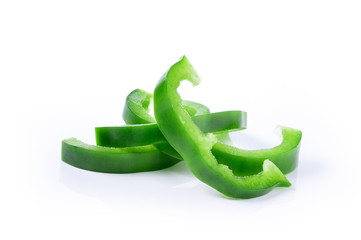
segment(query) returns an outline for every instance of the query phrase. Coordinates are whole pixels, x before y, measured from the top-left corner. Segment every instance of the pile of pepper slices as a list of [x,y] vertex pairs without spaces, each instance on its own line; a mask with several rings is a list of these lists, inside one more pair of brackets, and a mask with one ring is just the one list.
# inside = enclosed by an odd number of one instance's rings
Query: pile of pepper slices
[[[123,118],[127,125],[118,127],[99,127],[95,129],[96,135],[96,146],[86,144],[74,138],[62,140],[62,161],[79,168],[98,172],[113,173],[132,173],[158,170],[166,168],[184,160],[191,171],[197,178],[230,198],[252,198],[266,194],[276,187],[287,187],[291,185],[284,175],[291,172],[297,167],[298,157],[302,135],[301,131],[286,127],[281,127],[283,139],[280,145],[270,149],[252,150],[244,150],[226,144],[228,136],[228,132],[245,129],[247,116],[245,112],[239,111],[231,111],[211,113],[207,107],[195,102],[182,100],[177,91],[178,87],[183,80],[187,80],[196,85],[201,81],[195,70],[184,55],[180,60],[171,67],[161,78],[156,87],[153,95],[137,88],[127,96],[123,114]],[[153,97],[155,120],[149,113],[149,107]]]

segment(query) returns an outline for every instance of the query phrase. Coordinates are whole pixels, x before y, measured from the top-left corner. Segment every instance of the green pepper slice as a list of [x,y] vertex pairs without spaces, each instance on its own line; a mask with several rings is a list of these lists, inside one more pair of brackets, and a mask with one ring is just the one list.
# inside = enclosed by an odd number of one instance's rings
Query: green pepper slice
[[273,148],[268,149],[248,150],[241,149],[218,142],[213,146],[212,151],[213,154],[219,163],[227,165],[233,172],[236,176],[246,176],[256,174],[262,170],[263,161],[267,159],[271,161],[285,174],[292,172],[297,166],[301,140],[302,136],[302,132],[298,130],[283,126],[279,126],[283,138],[281,144]]
[[[157,123],[150,123],[146,124],[128,125],[116,127],[95,127],[96,139],[96,143],[98,146],[113,147],[123,147],[140,146],[159,143],[162,142],[166,142],[166,140],[159,129]],[[224,111],[226,112],[211,113],[192,117],[192,119],[199,128],[204,132],[211,132],[216,133],[218,132],[242,130],[246,128],[246,113],[241,111]]]
[[216,137],[210,133],[205,134],[201,131],[182,107],[182,101],[177,91],[178,87],[183,80],[188,80],[195,85],[199,84],[200,80],[195,70],[186,57],[184,55],[180,61],[176,63],[162,76],[155,89],[154,94],[154,112],[159,128],[169,143],[183,158],[194,175],[203,182],[214,188],[226,196],[234,198],[251,198],[263,195],[269,192],[276,187],[287,187],[291,185],[290,183],[274,163],[268,160],[263,161],[263,171],[255,175],[247,176],[243,177],[235,175],[228,166],[218,162],[212,152],[212,148],[218,141]]
[[168,155],[162,153],[152,145],[123,148],[111,148],[86,144],[74,138],[70,138],[62,141],[62,160],[71,165],[82,169],[99,172],[108,173],[130,173],[152,171],[163,169],[171,166],[179,162],[179,159],[173,158]]
[[[126,124],[139,124],[156,123],[155,119],[149,114],[149,107],[152,100],[153,96],[152,94],[140,89],[135,89],[127,96],[125,104],[123,111],[123,119]],[[202,104],[190,101],[182,100],[182,105],[186,110],[190,116],[195,116],[210,113],[208,108]]]

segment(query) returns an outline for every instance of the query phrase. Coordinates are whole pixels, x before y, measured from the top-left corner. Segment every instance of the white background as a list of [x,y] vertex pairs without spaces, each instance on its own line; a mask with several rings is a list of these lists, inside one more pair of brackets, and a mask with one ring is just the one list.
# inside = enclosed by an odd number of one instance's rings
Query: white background
[[[1,239],[187,239],[310,239],[335,237],[345,239],[360,239],[360,143],[360,125],[361,35],[361,1],[307,1],[185,1],[5,1],[0,1],[0,48],[1,152],[0,183],[2,196],[0,200]],[[75,137],[94,145],[94,126],[123,125],[121,114],[126,95],[136,87],[152,92],[161,75],[184,54],[188,57],[202,78],[202,83],[195,88],[185,82],[180,89],[183,98],[205,103],[213,111],[241,109],[249,112],[248,130],[231,136],[237,146],[248,148],[272,147],[281,141],[273,134],[274,125],[279,124],[301,129],[303,133],[299,167],[295,172],[287,176],[293,184],[289,189],[278,189],[263,197],[247,200],[230,200],[196,179],[183,163],[162,171],[146,173],[116,175],[96,173],[77,169],[61,162],[61,139]]]

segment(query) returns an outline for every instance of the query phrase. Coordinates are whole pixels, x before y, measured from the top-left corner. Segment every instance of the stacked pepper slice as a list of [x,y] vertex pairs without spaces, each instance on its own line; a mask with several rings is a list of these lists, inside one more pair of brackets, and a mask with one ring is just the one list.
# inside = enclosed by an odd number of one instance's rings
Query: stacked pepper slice
[[242,130],[246,128],[246,113],[241,111],[234,111],[211,113],[207,107],[198,103],[182,100],[176,90],[182,80],[189,80],[196,86],[199,82],[199,77],[185,55],[163,75],[154,91],[154,110],[155,120],[148,112],[153,95],[142,90],[137,89],[130,93],[126,99],[123,115],[124,121],[129,125],[117,127],[100,127],[95,129],[97,146],[92,146],[81,142],[74,138],[67,139],[62,142],[62,160],[76,167],[93,171],[112,173],[127,173],[158,170],[172,166],[180,161],[184,160],[194,175],[203,182],[229,197],[234,198],[250,198],[264,195],[276,187],[287,187],[291,185],[284,175],[292,171],[297,167],[300,144],[302,135],[301,131],[286,127],[280,127],[283,139],[280,145],[270,149],[252,150],[245,150],[234,147],[226,143],[229,131]]
[[[147,110],[149,106],[152,95],[139,89],[132,92],[127,98],[123,116],[125,122],[130,123],[135,123],[142,122],[143,124],[119,126],[120,127],[101,127],[95,128],[97,146],[88,145],[74,138],[64,140],[62,144],[62,160],[73,166],[87,170],[110,173],[129,173],[160,170],[171,166],[177,163],[182,159],[178,153],[169,145],[156,124],[154,118],[150,116]],[[182,102],[190,115],[192,115],[200,128],[207,132],[217,132],[220,134],[225,131],[243,130],[246,126],[246,113],[241,111],[233,111],[217,113],[209,113],[209,109],[205,106],[201,104],[189,101]]]

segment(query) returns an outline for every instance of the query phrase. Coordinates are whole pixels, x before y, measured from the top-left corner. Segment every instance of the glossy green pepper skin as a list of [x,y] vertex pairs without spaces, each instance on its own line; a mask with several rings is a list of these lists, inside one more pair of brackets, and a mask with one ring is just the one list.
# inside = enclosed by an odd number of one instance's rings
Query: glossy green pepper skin
[[163,75],[155,89],[154,94],[154,112],[159,128],[169,143],[183,158],[195,176],[203,182],[214,188],[223,194],[232,198],[251,198],[263,195],[267,193],[276,187],[286,187],[291,186],[289,182],[275,164],[268,160],[263,161],[263,171],[258,174],[244,177],[236,176],[228,166],[218,162],[212,152],[212,148],[218,141],[216,137],[210,133],[206,134],[201,131],[182,107],[182,100],[176,91],[182,80],[188,80],[195,85],[199,84],[200,79],[193,67],[185,56],[180,61],[175,64]]
[[213,154],[219,163],[227,165],[233,172],[236,176],[246,176],[259,173],[262,169],[263,162],[267,159],[271,161],[285,174],[292,172],[297,166],[301,140],[302,136],[302,132],[298,130],[286,127],[280,126],[281,133],[283,138],[281,144],[273,148],[268,149],[248,150],[241,149],[218,142],[213,146],[212,151]]
[[113,148],[88,145],[74,138],[70,138],[62,141],[62,160],[67,163],[75,167],[87,170],[106,173],[130,173],[152,171],[163,169],[172,166],[181,160],[173,158],[160,152],[158,149],[151,145],[135,147],[121,148]]
[[[152,101],[153,95],[152,94],[140,89],[135,89],[127,96],[125,104],[123,111],[123,119],[126,124],[139,124],[156,123],[155,119],[149,114],[149,106]],[[202,104],[190,101],[184,100],[183,99],[182,104],[183,108],[187,111],[190,116],[194,116],[206,114],[210,112],[208,108]]]
[[149,145],[164,141],[166,141],[163,135],[160,131],[156,123],[151,123],[147,124],[129,125],[115,127],[95,127],[96,144],[97,146],[112,147],[128,147]]
[[[160,142],[166,142],[166,140],[158,127],[157,123],[150,123],[146,124],[129,125],[116,127],[99,127],[95,128],[96,138],[96,142],[98,146],[115,147],[123,147],[140,146],[159,143]],[[224,111],[226,112],[210,113],[202,115],[193,116],[192,119],[199,128],[204,132],[227,132],[246,129],[246,113],[241,111]]]
[[126,99],[125,104],[123,111],[123,120],[124,120],[126,124],[140,124],[155,123],[155,119],[149,114],[149,107],[152,100],[152,94],[148,93],[147,92],[140,89],[136,89],[129,94]]

